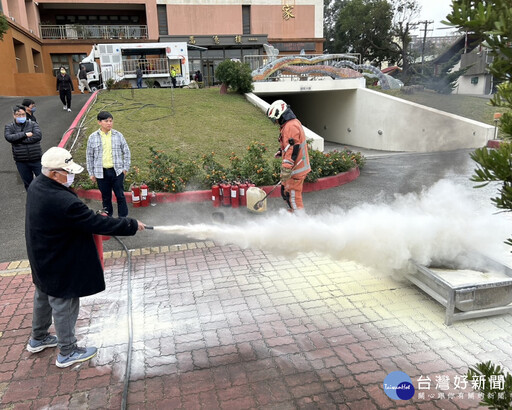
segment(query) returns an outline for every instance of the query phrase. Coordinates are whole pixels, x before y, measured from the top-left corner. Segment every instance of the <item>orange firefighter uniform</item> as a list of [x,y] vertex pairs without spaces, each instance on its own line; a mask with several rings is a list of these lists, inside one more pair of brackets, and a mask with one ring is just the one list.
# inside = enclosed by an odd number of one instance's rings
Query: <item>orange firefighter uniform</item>
[[304,208],[302,197],[303,185],[305,179],[307,175],[311,170],[305,133],[301,123],[297,118],[292,118],[280,126],[280,152],[282,160],[281,170],[282,196],[286,200],[292,211],[298,210]]

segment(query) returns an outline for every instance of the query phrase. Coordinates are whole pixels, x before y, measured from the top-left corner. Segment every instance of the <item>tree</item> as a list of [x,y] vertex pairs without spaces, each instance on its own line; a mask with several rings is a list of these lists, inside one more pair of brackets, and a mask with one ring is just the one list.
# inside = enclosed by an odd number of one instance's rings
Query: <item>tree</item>
[[438,67],[436,72],[436,66],[431,62],[424,64],[423,68],[418,70],[419,65],[412,66],[410,70],[416,73],[411,77],[413,82],[415,83],[424,85],[428,89],[433,90],[441,94],[450,94],[456,86],[460,76],[465,74],[469,67],[463,68],[453,71],[452,71],[461,58],[462,50],[459,53],[455,54],[446,62]]
[[0,12],[0,40],[3,40],[3,36],[7,31],[9,29],[9,25],[8,24],[7,19],[4,14]]
[[327,46],[330,53],[360,53],[363,61],[379,66],[382,61],[394,60],[391,50],[391,33],[392,9],[390,3],[385,0],[354,0],[350,1],[336,0],[325,12],[325,22],[327,38]]
[[421,8],[417,0],[391,0],[393,5],[393,23],[392,31],[394,39],[393,43],[397,57],[398,65],[402,66],[402,81],[407,84],[411,74],[410,71],[410,54],[411,32],[417,25],[416,19],[418,19]]
[[253,90],[251,70],[248,64],[233,60],[226,60],[218,65],[215,75],[218,80],[234,90],[235,91],[242,94],[250,92]]
[[[479,37],[489,48],[494,59],[488,68],[497,81],[503,81],[497,88],[497,92],[490,102],[495,106],[504,107],[506,111],[501,118],[500,128],[504,137],[503,143],[495,151],[484,148],[477,149],[470,156],[479,166],[470,180],[481,183],[483,187],[493,181],[500,182],[499,196],[490,199],[498,208],[508,212],[512,211],[512,166],[511,162],[512,154],[512,85],[510,81],[510,73],[512,73],[512,50],[509,45],[512,40],[512,8],[510,8],[510,0],[453,0],[451,13],[447,17],[448,23],[473,33]],[[512,239],[509,238],[506,243],[512,246]]]

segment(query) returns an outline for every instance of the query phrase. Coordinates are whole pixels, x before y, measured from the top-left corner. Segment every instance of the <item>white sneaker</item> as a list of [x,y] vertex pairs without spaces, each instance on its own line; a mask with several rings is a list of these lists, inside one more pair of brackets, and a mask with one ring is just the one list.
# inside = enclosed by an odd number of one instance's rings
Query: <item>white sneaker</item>
[[67,108],[67,111],[69,112],[73,111],[69,108]]
[[67,110],[67,106],[63,106],[63,110]]

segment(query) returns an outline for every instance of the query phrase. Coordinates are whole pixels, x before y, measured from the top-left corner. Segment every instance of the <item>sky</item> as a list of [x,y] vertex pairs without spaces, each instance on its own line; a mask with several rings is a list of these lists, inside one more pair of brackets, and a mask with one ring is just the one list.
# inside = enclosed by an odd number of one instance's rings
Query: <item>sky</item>
[[[420,21],[428,20],[432,20],[435,22],[427,27],[430,29],[434,29],[434,31],[429,31],[427,34],[428,37],[433,36],[444,36],[452,34],[454,30],[452,29],[441,29],[448,26],[441,25],[441,21],[445,19],[446,15],[450,13],[451,9],[451,0],[417,0],[421,6]],[[424,35],[422,31],[417,30],[414,34]]]

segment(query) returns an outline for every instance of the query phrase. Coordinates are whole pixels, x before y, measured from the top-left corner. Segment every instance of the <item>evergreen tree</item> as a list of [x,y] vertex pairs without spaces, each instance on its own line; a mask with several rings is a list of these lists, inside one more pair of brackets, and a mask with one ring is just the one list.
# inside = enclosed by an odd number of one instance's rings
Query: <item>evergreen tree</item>
[[[510,73],[512,73],[512,50],[510,46],[512,39],[512,9],[510,5],[510,0],[453,0],[451,13],[447,17],[448,23],[474,33],[488,46],[494,59],[489,68],[492,75],[502,83],[498,86],[496,95],[490,100],[492,105],[502,107],[506,110],[501,118],[500,127],[504,140],[498,149],[492,150],[485,148],[478,149],[470,155],[478,165],[472,180],[484,186],[493,181],[500,182],[499,196],[490,199],[498,208],[508,212],[512,211],[512,85],[510,81]],[[512,245],[512,239],[508,238],[507,244]]]

